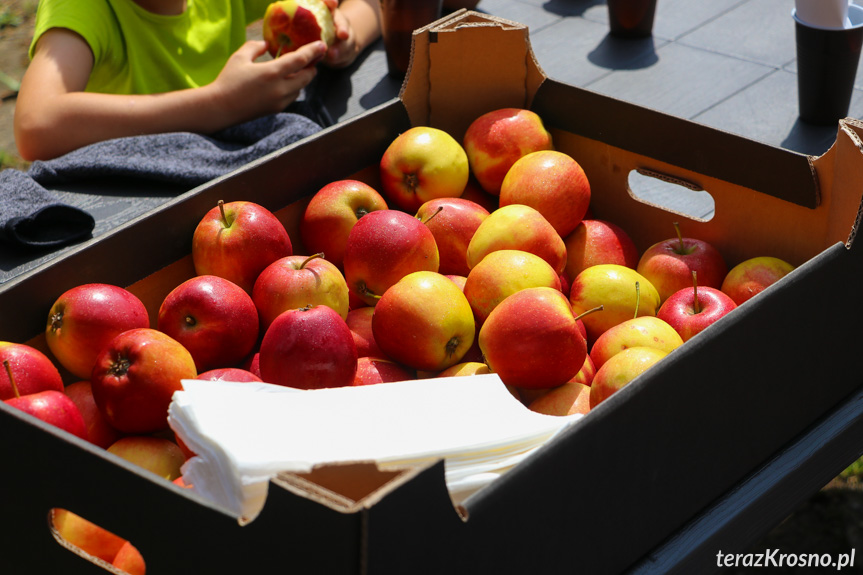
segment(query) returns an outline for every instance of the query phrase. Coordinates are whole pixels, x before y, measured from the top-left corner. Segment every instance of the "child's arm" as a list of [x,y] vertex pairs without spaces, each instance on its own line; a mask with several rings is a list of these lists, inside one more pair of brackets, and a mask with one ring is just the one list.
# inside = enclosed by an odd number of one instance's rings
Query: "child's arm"
[[248,42],[232,55],[214,82],[203,87],[150,95],[121,95],[84,92],[93,64],[93,56],[87,43],[76,33],[60,28],[48,30],[39,40],[32,60],[22,81],[17,101],[14,122],[15,139],[21,156],[28,160],[53,158],[88,144],[118,137],[176,131],[211,133],[249,119],[281,111],[294,100],[315,75],[314,64],[324,56],[326,46],[320,42],[311,44],[275,60],[255,62],[266,50],[264,41]]
[[335,68],[345,67],[351,64],[362,51],[381,36],[381,23],[380,0],[343,0],[334,12],[337,42],[329,50],[323,61],[325,65]]

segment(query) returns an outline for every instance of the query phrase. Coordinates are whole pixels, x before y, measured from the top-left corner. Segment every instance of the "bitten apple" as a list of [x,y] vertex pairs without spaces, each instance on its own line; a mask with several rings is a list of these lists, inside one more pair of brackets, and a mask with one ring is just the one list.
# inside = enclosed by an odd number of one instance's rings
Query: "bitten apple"
[[438,198],[424,203],[416,213],[416,217],[428,227],[435,239],[439,254],[439,273],[446,275],[467,275],[470,269],[467,263],[467,248],[476,230],[489,214],[486,209],[472,201],[460,198]]
[[258,312],[249,294],[233,282],[217,276],[205,275],[192,278],[182,283],[171,291],[162,302],[158,315],[158,329],[183,345],[192,356],[198,372],[221,367],[232,366],[243,360],[253,349],[257,342],[259,327]]
[[207,212],[194,231],[192,243],[192,254],[196,275],[215,275],[230,280],[251,295],[256,278],[265,267],[280,258],[292,255],[293,249],[290,238],[283,224],[271,211],[256,203],[245,201],[224,202],[220,200],[217,206]]
[[330,46],[335,42],[335,26],[332,12],[323,0],[279,0],[270,4],[265,11],[262,27],[262,35],[267,45],[268,51],[273,58],[292,51],[306,44],[320,40]]
[[467,154],[471,171],[483,189],[490,194],[499,195],[504,178],[511,167],[518,159],[532,152],[553,149],[552,137],[545,127],[540,116],[529,110],[517,108],[502,108],[482,114],[470,124],[463,138],[463,146]]
[[694,270],[697,274],[701,285],[719,289],[727,272],[727,266],[720,252],[712,244],[699,239],[683,237],[679,225],[674,223],[677,237],[664,240],[649,247],[642,255],[636,268],[637,271],[651,282],[657,290],[662,302],[678,290],[691,286],[691,275]]
[[566,250],[563,240],[550,223],[536,210],[529,206],[515,204],[501,207],[493,212],[480,224],[468,246],[467,255],[467,263],[472,269],[489,253],[503,249],[520,250],[535,254],[543,259],[558,273],[563,272],[566,264]]
[[729,271],[723,281],[720,289],[734,301],[738,306],[759,293],[792,271],[795,267],[787,262],[778,258],[767,256],[762,256],[749,259],[738,264]]
[[92,390],[97,405],[111,426],[122,432],[132,434],[146,434],[167,428],[167,413],[174,392],[182,389],[181,379],[195,379],[197,375],[194,361],[191,355],[179,342],[159,331],[147,328],[128,330],[114,338],[102,351],[97,358],[91,378]]
[[408,129],[395,138],[383,155],[380,164],[381,183],[384,197],[392,204],[410,213],[415,213],[423,203],[436,198],[461,196],[467,183],[469,175],[468,159],[462,146],[445,131],[425,126],[419,126]]
[[350,291],[369,306],[374,306],[385,291],[403,277],[415,271],[439,271],[439,254],[433,234],[422,222],[407,213],[396,210],[379,210],[366,215],[351,230],[346,248],[344,262],[344,274]]
[[603,264],[617,264],[635,269],[638,263],[639,257],[638,251],[631,237],[621,228],[615,224],[602,220],[584,219],[571,233],[564,238],[567,254],[567,261],[565,272],[570,281],[585,269],[594,265]]
[[385,292],[376,306],[372,321],[373,334],[378,345],[388,357],[399,363],[424,371],[440,371],[459,363],[474,342],[476,328],[472,311],[465,296],[455,283],[437,272],[421,271],[405,276]]
[[580,164],[569,155],[555,150],[544,150],[530,153],[517,160],[506,174],[500,189],[500,206],[516,204],[528,205],[539,211],[562,238],[568,236],[582,220],[587,212],[590,203],[591,193],[588,179]]
[[587,353],[587,344],[579,328],[571,306],[566,297],[557,289],[546,287],[536,287],[522,290],[504,299],[489,315],[479,332],[479,345],[490,369],[499,376],[505,384],[527,389],[549,388],[561,385],[577,374],[584,364]]
[[300,221],[300,235],[308,253],[324,253],[327,260],[342,269],[344,253],[349,233],[358,220],[365,215],[371,212],[388,208],[386,201],[376,190],[367,184],[357,180],[347,179],[331,182],[320,189],[312,198],[306,208]]
[[[56,367],[47,356],[34,347],[24,344],[9,342],[0,342],[0,365],[7,361],[16,385],[20,395],[28,395],[42,391],[51,390],[62,392],[64,388],[62,377]],[[0,400],[6,400],[17,396],[12,385],[12,380],[5,369],[0,369]]]
[[342,273],[334,264],[324,258],[323,252],[308,256],[295,255],[277,260],[262,271],[255,284],[252,294],[252,298],[263,330],[267,329],[274,319],[284,311],[310,306],[325,305],[337,312],[345,320],[349,308],[348,295],[348,286]]
[[98,354],[114,337],[129,329],[151,327],[147,310],[139,298],[124,288],[103,283],[92,283],[77,286],[63,293],[53,304],[48,314],[45,336],[49,348],[61,365],[78,378],[89,378]]
[[357,368],[357,351],[350,330],[342,317],[328,306],[320,305],[285,311],[273,321],[262,339],[260,350],[260,368],[261,378],[268,383],[303,389],[314,389],[349,386],[353,383]]

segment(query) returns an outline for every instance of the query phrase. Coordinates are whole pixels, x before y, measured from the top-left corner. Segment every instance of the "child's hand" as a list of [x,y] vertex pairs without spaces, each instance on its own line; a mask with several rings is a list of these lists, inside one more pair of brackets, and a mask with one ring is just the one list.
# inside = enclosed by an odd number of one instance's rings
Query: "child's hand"
[[331,5],[329,1],[327,3],[333,12],[333,17],[335,29],[335,42],[329,49],[323,60],[323,64],[332,68],[343,68],[349,66],[357,57],[361,51],[361,47],[357,41],[356,34],[349,19],[345,16],[343,12],[336,7]]
[[316,74],[315,64],[323,58],[326,52],[326,45],[319,41],[301,47],[276,59],[255,62],[258,58],[266,53],[266,43],[262,41],[248,41],[231,56],[217,78],[209,87],[221,110],[236,123],[264,115],[283,111],[287,106],[296,100],[303,88],[309,84]]

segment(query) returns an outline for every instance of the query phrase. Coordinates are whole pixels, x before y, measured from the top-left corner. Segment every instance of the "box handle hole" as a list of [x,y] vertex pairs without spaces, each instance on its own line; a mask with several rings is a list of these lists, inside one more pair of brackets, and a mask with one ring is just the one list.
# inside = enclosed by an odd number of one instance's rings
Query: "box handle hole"
[[146,575],[146,564],[140,552],[126,539],[74,513],[62,508],[54,508],[49,511],[48,520],[49,529],[58,543],[70,551],[116,575]]
[[713,197],[699,185],[678,178],[643,168],[638,168],[631,171],[628,176],[628,191],[633,198],[645,204],[701,222],[711,221],[715,214],[715,202]]

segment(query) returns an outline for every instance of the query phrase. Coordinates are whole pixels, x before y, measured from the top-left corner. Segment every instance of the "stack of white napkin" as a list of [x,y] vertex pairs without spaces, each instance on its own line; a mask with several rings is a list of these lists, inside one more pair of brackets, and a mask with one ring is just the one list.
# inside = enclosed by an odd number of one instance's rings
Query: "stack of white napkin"
[[563,417],[547,416],[530,411],[514,398],[496,375],[429,379],[364,386],[302,391],[269,384],[183,380],[184,390],[175,393],[169,409],[169,424],[176,434],[196,454],[183,467],[183,478],[193,489],[244,520],[252,520],[264,506],[269,480],[281,471],[308,472],[316,465],[357,461],[375,461],[381,464],[408,464],[445,459],[446,481],[453,500],[457,503],[531,455],[534,450],[581,416],[577,415]]

